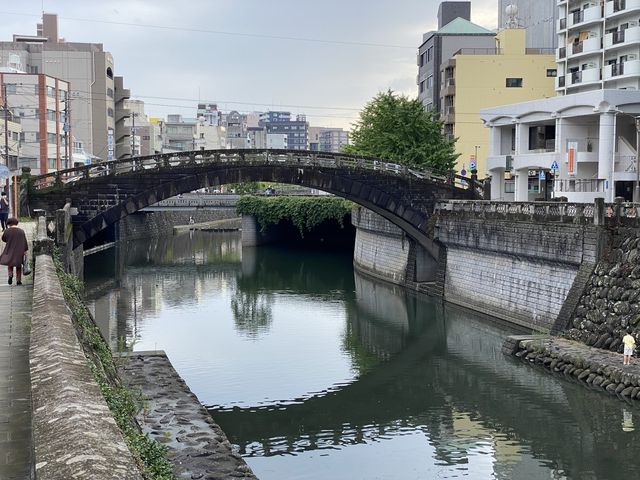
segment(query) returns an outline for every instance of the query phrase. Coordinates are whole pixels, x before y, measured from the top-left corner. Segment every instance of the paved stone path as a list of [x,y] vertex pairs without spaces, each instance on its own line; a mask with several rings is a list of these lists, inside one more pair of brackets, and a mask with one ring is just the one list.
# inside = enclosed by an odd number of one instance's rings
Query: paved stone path
[[169,446],[168,459],[173,465],[176,476],[180,479],[220,480],[225,479],[257,479],[241,457],[233,449],[225,434],[208,413],[175,370],[163,351],[158,352],[134,352],[126,356],[120,371],[121,377],[129,386],[140,390],[145,400],[145,409],[137,416],[143,431],[159,442]]
[[[7,285],[6,267],[0,266],[0,480],[22,480],[32,478],[33,459],[32,444],[29,358],[30,326],[33,291],[32,275],[23,277],[23,286]],[[26,230],[28,238],[32,238],[34,222],[19,225]],[[0,248],[4,246],[0,241]]]

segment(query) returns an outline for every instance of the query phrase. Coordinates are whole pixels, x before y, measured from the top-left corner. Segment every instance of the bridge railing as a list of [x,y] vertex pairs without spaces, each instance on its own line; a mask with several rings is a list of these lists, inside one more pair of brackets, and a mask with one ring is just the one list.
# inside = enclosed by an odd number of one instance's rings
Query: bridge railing
[[632,203],[622,202],[606,203],[601,199],[597,199],[593,204],[583,203],[555,202],[514,202],[470,200],[449,200],[436,202],[434,209],[438,213],[445,215],[451,213],[473,216],[480,218],[502,218],[514,221],[525,221],[529,220],[601,225],[624,224],[640,225],[640,203]]
[[439,183],[449,183],[458,188],[475,188],[476,183],[466,178],[463,182],[461,177],[454,178],[435,174],[433,172],[386,161],[378,158],[348,154],[293,150],[251,149],[235,149],[233,150],[215,150],[193,151],[146,156],[129,159],[109,161],[52,172],[34,177],[34,188],[41,189],[56,185],[61,186],[96,177],[126,174],[136,172],[205,164],[230,164],[269,165],[278,164],[292,166],[316,166],[332,168],[348,168],[356,170],[377,171]]

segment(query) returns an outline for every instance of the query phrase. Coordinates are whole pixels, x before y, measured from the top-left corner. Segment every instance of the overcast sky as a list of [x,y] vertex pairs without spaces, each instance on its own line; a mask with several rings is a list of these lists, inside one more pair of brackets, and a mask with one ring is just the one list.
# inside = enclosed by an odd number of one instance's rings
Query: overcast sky
[[[41,12],[58,13],[60,35],[69,41],[103,43],[105,49],[113,54],[117,75],[122,75],[134,98],[145,100],[147,113],[155,117],[177,112],[193,118],[197,100],[217,102],[220,109],[245,111],[279,109],[306,114],[312,126],[336,126],[348,128],[357,116],[357,111],[378,92],[389,88],[415,97],[417,93],[416,78],[416,53],[423,33],[436,28],[439,0],[239,0],[43,0],[4,1],[0,2],[0,39],[10,41],[13,33],[34,34]],[[496,28],[498,0],[473,0],[471,21],[490,29]]]

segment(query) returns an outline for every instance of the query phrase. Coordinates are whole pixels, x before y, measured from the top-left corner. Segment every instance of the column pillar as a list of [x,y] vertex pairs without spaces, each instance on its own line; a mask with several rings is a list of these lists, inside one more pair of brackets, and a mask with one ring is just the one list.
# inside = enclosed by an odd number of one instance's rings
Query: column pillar
[[525,202],[529,201],[528,194],[528,168],[516,170],[515,185],[515,201],[520,202]]
[[504,200],[504,190],[505,174],[505,170],[496,168],[490,171],[491,181],[491,195],[490,199],[494,201],[500,201]]
[[612,202],[615,195],[615,188],[613,174],[614,174],[615,148],[615,136],[616,120],[615,116],[616,112],[607,111],[600,114],[599,137],[598,162],[598,179],[607,181],[605,191],[605,198],[607,202]]

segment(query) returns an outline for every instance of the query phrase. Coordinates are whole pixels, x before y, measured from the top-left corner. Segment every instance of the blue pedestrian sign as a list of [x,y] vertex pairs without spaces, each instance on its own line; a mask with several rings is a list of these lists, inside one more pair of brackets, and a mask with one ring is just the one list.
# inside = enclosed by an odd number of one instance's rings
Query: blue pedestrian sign
[[543,170],[542,169],[539,173],[539,180],[545,180],[546,178],[545,171]]
[[470,170],[472,170],[476,169],[476,164],[475,162],[471,162],[470,165]]
[[559,166],[556,160],[554,160],[551,165],[550,169],[553,170],[559,170]]

